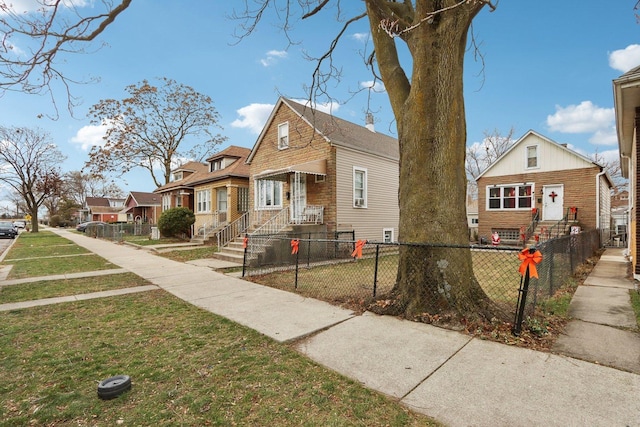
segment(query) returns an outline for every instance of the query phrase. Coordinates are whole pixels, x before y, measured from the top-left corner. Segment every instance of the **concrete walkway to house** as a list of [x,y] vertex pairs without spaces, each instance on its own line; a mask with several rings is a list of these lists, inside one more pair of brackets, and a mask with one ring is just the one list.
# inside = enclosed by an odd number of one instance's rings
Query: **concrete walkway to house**
[[[640,375],[623,366],[618,369],[586,361],[592,359],[583,355],[578,358],[523,349],[469,337],[460,333],[431,326],[368,313],[358,316],[347,310],[319,301],[255,284],[213,271],[210,267],[172,261],[141,250],[57,229],[54,231],[178,297],[195,305],[254,329],[280,342],[289,342],[303,354],[323,365],[357,381],[368,387],[393,397],[417,412],[423,413],[451,426],[640,426]],[[621,354],[633,351],[634,339],[616,341],[609,351]],[[586,286],[605,283],[611,278],[597,267]],[[610,256],[607,251],[602,260],[606,262]],[[619,255],[612,255],[617,263]],[[621,330],[633,334],[632,330]]]

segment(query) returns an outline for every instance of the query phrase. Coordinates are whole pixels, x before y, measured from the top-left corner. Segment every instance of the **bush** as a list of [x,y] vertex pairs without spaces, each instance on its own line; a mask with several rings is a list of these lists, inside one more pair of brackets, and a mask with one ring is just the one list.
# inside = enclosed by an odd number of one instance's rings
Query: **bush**
[[182,234],[188,234],[192,226],[195,222],[195,215],[191,210],[185,207],[177,207],[166,210],[162,213],[158,221],[158,227],[162,235],[166,237],[173,237]]
[[49,225],[53,227],[67,227],[69,222],[64,219],[63,219],[61,215],[54,215],[49,218]]

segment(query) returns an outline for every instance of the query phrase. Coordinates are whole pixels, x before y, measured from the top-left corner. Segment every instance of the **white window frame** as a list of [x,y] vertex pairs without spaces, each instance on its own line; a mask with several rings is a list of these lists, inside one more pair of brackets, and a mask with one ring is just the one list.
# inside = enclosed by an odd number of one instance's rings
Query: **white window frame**
[[[354,208],[367,208],[368,203],[367,198],[367,169],[365,168],[354,166],[353,169],[353,200],[352,200]],[[362,188],[356,188],[357,182],[357,176],[362,173]]]
[[211,213],[211,192],[209,188],[204,190],[200,190],[196,191],[196,213]]
[[[383,228],[382,239],[383,242],[386,243],[391,243],[395,241],[394,232],[394,228]],[[387,233],[390,233],[390,240],[388,240],[386,239]]]
[[[486,211],[497,211],[501,210],[508,211],[516,211],[531,210],[535,205],[535,186],[531,183],[517,183],[511,184],[492,185],[486,186]],[[495,201],[499,199],[499,206],[491,207],[491,201]],[[505,203],[508,199],[510,202],[513,198],[513,202],[513,206],[506,206],[512,204],[512,203]],[[530,188],[528,196],[526,193],[526,187]],[[492,192],[496,194],[496,196],[491,196]],[[511,194],[511,190],[513,190],[513,194]],[[505,194],[508,190],[509,194]],[[529,200],[528,204],[525,200]]]
[[283,184],[281,181],[265,180],[256,180],[254,187],[254,197],[256,210],[264,210],[281,209],[283,206]]
[[228,189],[225,187],[221,187],[216,189],[216,197],[217,211],[220,212],[227,212],[228,208]]
[[162,196],[162,210],[163,212],[171,208],[171,197],[169,194],[165,194],[163,195]]
[[289,122],[285,122],[278,125],[278,149],[281,150],[289,148]]
[[[525,148],[525,169],[536,169],[540,168],[539,148],[539,144],[535,144],[531,145],[527,145]],[[529,164],[529,158],[530,160],[529,153],[530,149],[534,149],[535,151],[535,157],[531,157],[531,158],[535,158],[535,165],[531,166]]]

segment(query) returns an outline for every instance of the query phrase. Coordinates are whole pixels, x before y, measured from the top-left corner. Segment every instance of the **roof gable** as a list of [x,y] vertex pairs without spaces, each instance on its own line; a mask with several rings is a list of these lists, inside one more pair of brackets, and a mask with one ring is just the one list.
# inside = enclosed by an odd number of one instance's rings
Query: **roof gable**
[[280,96],[247,159],[247,163],[250,163],[258,150],[267,130],[271,125],[281,108],[290,108],[303,123],[311,127],[330,144],[334,146],[349,148],[354,150],[382,156],[398,160],[399,156],[398,140],[387,135],[372,131],[367,128],[309,107]]
[[[587,157],[568,148],[564,145],[558,143],[530,129],[504,153],[477,177],[477,179],[486,176],[491,176],[514,175],[524,173],[536,173],[560,170],[577,169],[597,166],[601,168],[603,167]],[[533,168],[526,168],[526,151],[528,146],[537,146],[538,167]]]

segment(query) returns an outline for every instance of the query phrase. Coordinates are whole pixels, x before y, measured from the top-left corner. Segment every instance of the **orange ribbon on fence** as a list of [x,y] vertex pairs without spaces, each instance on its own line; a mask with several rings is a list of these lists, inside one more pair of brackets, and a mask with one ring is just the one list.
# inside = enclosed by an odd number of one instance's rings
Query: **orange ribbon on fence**
[[538,278],[538,274],[537,272],[536,265],[540,263],[542,259],[542,255],[540,251],[536,250],[532,253],[528,248],[524,248],[518,255],[518,257],[522,262],[519,268],[519,273],[524,276],[528,267],[529,271],[530,277]]
[[243,249],[246,249],[248,244],[248,237],[245,236],[243,239]]
[[365,245],[367,241],[365,240],[357,240],[354,251],[353,251],[351,255],[352,257],[361,258],[362,256],[362,249],[364,245]]
[[299,240],[297,239],[293,239],[292,241],[291,239],[291,244],[292,250],[291,254],[297,254],[299,250]]

